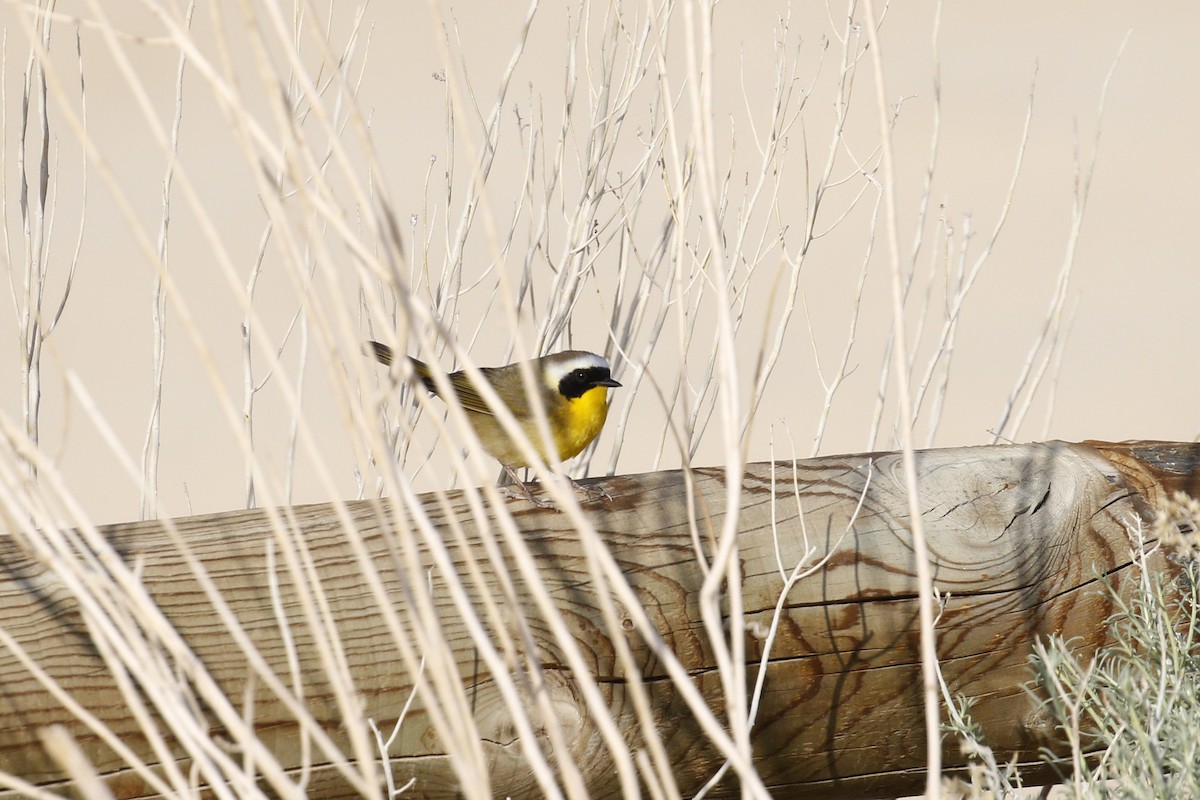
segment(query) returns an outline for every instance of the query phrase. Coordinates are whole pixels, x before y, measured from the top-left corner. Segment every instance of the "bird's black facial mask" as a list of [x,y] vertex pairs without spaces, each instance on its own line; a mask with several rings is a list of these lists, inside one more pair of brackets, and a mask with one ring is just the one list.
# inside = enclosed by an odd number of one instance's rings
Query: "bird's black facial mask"
[[620,387],[621,384],[612,379],[609,368],[596,366],[574,369],[561,379],[558,386],[559,392],[568,399],[574,399],[581,396],[589,390],[598,386],[613,387]]

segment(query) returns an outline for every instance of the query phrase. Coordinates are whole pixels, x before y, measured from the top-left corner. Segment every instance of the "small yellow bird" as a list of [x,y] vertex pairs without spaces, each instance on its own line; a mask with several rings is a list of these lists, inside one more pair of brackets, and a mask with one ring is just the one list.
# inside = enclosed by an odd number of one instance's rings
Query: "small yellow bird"
[[[556,452],[548,458],[537,426],[536,411],[525,390],[522,365],[518,363],[501,367],[481,368],[480,372],[513,415],[544,461],[562,461],[577,455],[599,435],[606,420],[608,409],[608,388],[622,386],[611,375],[610,365],[602,356],[589,352],[571,350],[540,357],[530,362]],[[528,466],[528,460],[506,431],[464,370],[447,374],[448,381],[485,450],[497,459],[530,501],[542,506],[516,474],[516,469]],[[409,356],[413,370],[430,393],[441,395],[427,364]],[[370,352],[383,364],[390,365],[394,358],[392,348],[375,341],[368,341]]]

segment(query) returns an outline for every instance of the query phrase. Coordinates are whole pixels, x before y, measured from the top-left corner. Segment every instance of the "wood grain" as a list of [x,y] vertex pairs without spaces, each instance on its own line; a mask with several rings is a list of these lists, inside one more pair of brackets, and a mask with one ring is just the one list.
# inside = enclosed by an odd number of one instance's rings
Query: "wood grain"
[[[750,466],[741,482],[738,550],[749,682],[753,679],[784,578],[810,544],[828,563],[797,583],[786,597],[753,736],[755,767],[776,796],[885,797],[921,787],[923,763],[916,585],[899,456],[879,453]],[[1030,759],[1053,735],[1025,690],[1032,643],[1052,633],[1072,638],[1085,653],[1103,643],[1110,608],[1096,576],[1120,581],[1131,565],[1126,525],[1149,516],[1162,491],[1195,490],[1200,445],[1176,443],[1051,444],[933,450],[918,453],[922,512],[938,589],[950,595],[938,627],[941,666],[952,692],[976,698],[974,713],[1001,758],[1017,752]],[[247,653],[235,643],[185,557],[180,541],[204,567],[269,668],[292,682],[280,613],[299,656],[305,709],[344,748],[347,726],[369,717],[390,725],[409,696],[413,681],[333,505],[290,508],[292,537],[279,539],[264,510],[243,511],[174,520],[178,539],[159,521],[106,527],[101,534],[141,573],[144,586],[208,673],[239,708],[250,697],[258,737],[315,797],[355,796],[353,786],[315,749],[306,771],[296,718],[255,673]],[[539,797],[509,711],[454,603],[447,580],[460,582],[482,619],[496,640],[528,630],[533,646],[509,648],[504,657],[515,674],[533,657],[542,664],[545,694],[569,751],[594,797],[619,796],[609,753],[567,662],[566,653],[499,539],[499,564],[486,556],[495,521],[473,515],[461,495],[451,493],[449,507],[425,498],[455,574],[436,567],[407,510],[384,502],[348,502],[345,512],[412,643],[423,641],[415,615],[426,601],[456,672],[427,677],[461,689],[475,719],[491,794]],[[595,527],[658,631],[714,709],[723,710],[722,687],[698,605],[704,574],[697,562],[683,472],[614,477],[602,483],[613,499],[587,504]],[[64,581],[15,536],[0,542],[2,629],[79,702],[150,762],[155,762]],[[537,559],[539,575],[631,746],[641,743],[627,672],[606,627],[584,547],[566,515],[512,501],[522,540]],[[8,647],[0,648],[0,770],[49,787],[63,778],[38,741],[40,727],[65,724],[118,797],[135,797],[149,791],[143,780],[39,684]],[[631,623],[621,626],[682,792],[694,792],[722,762],[659,661]],[[428,709],[417,702],[392,749],[397,780],[417,779],[412,796],[450,797],[467,777],[457,774]],[[321,587],[362,714],[349,723],[318,656],[319,632],[305,616],[296,582]],[[725,521],[723,470],[691,472],[702,548]],[[271,598],[266,553],[302,552],[313,571],[277,569],[279,602]],[[951,765],[962,762],[956,746],[948,742],[945,757]],[[414,586],[416,574],[430,574],[431,587]],[[210,713],[212,735],[222,737],[222,724]],[[549,748],[549,733],[538,729],[538,746]],[[729,780],[716,796],[737,792]]]

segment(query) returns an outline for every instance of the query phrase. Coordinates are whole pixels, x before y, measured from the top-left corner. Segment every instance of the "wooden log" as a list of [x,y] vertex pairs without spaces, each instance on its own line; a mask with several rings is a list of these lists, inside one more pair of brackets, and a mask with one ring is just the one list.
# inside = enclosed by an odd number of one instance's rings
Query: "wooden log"
[[[918,655],[917,593],[900,458],[889,452],[749,466],[741,482],[738,549],[749,681],[753,682],[786,573],[812,545],[824,568],[795,584],[784,600],[753,737],[756,771],[776,796],[885,797],[920,789],[925,761]],[[1086,652],[1103,644],[1110,605],[1095,576],[1120,581],[1131,565],[1127,526],[1148,519],[1163,492],[1199,490],[1200,444],[1154,443],[1052,443],[934,450],[917,453],[922,513],[938,590],[950,595],[938,626],[938,652],[950,691],[977,699],[973,713],[1001,758],[1017,752],[1029,761],[1054,735],[1023,688],[1031,676],[1027,661],[1036,638],[1060,633]],[[316,632],[305,620],[294,574],[275,570],[277,597],[273,598],[266,558],[275,536],[266,510],[249,510],[174,520],[177,539],[161,521],[114,525],[100,531],[128,563],[137,563],[144,587],[218,687],[239,707],[248,699],[259,739],[314,797],[356,796],[357,790],[297,733],[296,716],[264,685],[191,568],[180,543],[203,565],[266,664],[280,676],[302,676],[304,708],[335,741],[345,745],[347,719],[325,674]],[[698,606],[703,575],[688,518],[699,519],[701,533],[719,532],[727,515],[723,470],[702,468],[691,473],[662,472],[603,480],[611,499],[588,504],[587,511],[650,618],[712,708],[724,713],[723,690]],[[66,582],[18,537],[0,542],[0,630],[146,762],[157,763]],[[312,505],[288,509],[324,595],[364,717],[390,725],[408,699],[412,684],[334,506]],[[518,598],[513,610],[529,623],[564,740],[593,797],[615,797],[620,790],[597,725],[573,679],[564,652],[517,574],[500,574],[477,557],[484,543],[461,494],[450,493],[448,507],[428,501],[427,513],[444,533],[457,572],[474,560],[491,597],[470,580],[462,581],[473,604],[504,597],[506,580]],[[602,619],[582,542],[565,515],[512,500],[523,540],[538,559],[541,579],[584,653],[627,742],[641,743],[624,667]],[[56,722],[65,726],[117,797],[134,797],[151,790],[120,757],[46,690],[8,644],[0,647],[0,771],[50,787],[65,778],[40,743],[38,731]],[[431,595],[442,635],[470,695],[492,795],[541,796],[526,762],[513,721],[444,587],[448,576],[434,568]],[[681,791],[695,792],[723,762],[644,638],[628,630],[628,642]],[[397,781],[415,780],[412,796],[449,798],[461,785],[427,707],[411,709],[392,752]],[[346,504],[346,513],[402,617],[412,591],[397,546],[412,522],[397,505],[365,501]],[[280,617],[288,619],[298,663],[289,663]],[[955,744],[946,743],[947,764],[963,763]],[[417,549],[423,570],[432,564],[427,548]],[[220,738],[222,725],[210,713],[210,730]],[[737,791],[728,780],[714,796]]]

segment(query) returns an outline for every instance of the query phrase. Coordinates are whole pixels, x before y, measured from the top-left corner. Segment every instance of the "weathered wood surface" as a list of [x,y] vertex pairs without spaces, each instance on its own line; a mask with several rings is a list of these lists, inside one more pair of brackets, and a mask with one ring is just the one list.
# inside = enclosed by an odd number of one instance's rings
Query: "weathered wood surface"
[[[782,585],[775,543],[787,569],[801,556],[804,539],[793,476],[797,477],[807,539],[822,554],[837,547],[824,569],[794,585],[787,599],[753,736],[757,769],[776,796],[890,797],[922,785],[923,753],[916,590],[900,458],[884,453],[751,466],[742,483],[739,552],[744,606],[750,632],[768,627]],[[1130,564],[1126,524],[1145,518],[1164,491],[1197,492],[1200,445],[1145,442],[1118,445],[1053,443],[924,451],[918,454],[923,518],[939,590],[951,595],[939,624],[938,650],[951,691],[977,698],[973,713],[1002,757],[1017,751],[1030,758],[1052,735],[1023,690],[1034,637],[1058,633],[1089,649],[1101,643],[1110,608],[1096,582],[1097,573],[1120,581]],[[721,708],[721,687],[698,611],[698,593],[703,577],[689,532],[684,475],[665,472],[604,480],[612,499],[586,506],[604,540],[661,633],[714,707]],[[0,543],[0,627],[129,746],[154,763],[65,586],[12,539]],[[239,706],[251,687],[259,736],[286,766],[303,762],[293,717],[257,680],[161,522],[108,526],[103,533],[127,559],[138,561],[146,588],[220,686]],[[290,509],[328,599],[364,714],[388,726],[408,698],[410,683],[332,507],[317,505]],[[175,524],[267,662],[281,675],[290,675],[276,611],[272,609],[264,555],[273,536],[265,512],[255,510],[181,519]],[[604,629],[582,548],[565,515],[513,502],[513,509],[551,595],[587,655],[630,742],[638,741],[622,668]],[[145,786],[0,644],[0,770],[48,786],[63,778],[40,745],[36,731],[50,723],[64,723],[118,796],[137,796]],[[469,685],[494,796],[539,796],[504,708],[435,570],[432,596],[462,681]],[[694,791],[722,763],[640,636],[627,635],[682,791]],[[619,790],[596,728],[562,663],[561,651],[531,603],[517,602],[533,631],[567,741],[594,797],[611,796]],[[398,780],[417,779],[410,796],[451,796],[459,785],[425,711],[412,709],[393,752]],[[343,715],[331,695],[287,574],[280,578],[281,601],[295,638],[307,709],[337,741],[344,741]],[[347,509],[402,615],[405,583],[396,566],[398,526],[386,504],[356,501]],[[725,519],[723,473],[715,468],[693,472],[700,531],[719,531]],[[435,523],[460,516],[465,546],[448,544],[459,570],[478,552],[477,528],[462,505],[428,510]],[[308,781],[309,797],[350,796],[352,791],[316,754]],[[764,640],[746,636],[747,660],[757,664]],[[948,764],[962,762],[955,745],[947,743]],[[511,575],[519,599],[527,587]]]

